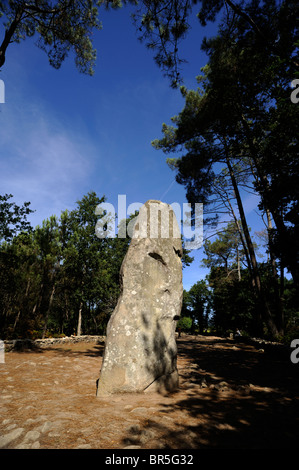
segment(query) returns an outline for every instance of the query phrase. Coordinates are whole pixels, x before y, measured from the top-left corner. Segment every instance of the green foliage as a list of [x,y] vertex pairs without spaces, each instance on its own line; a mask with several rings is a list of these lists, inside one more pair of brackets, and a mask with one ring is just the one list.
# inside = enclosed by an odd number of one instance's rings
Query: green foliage
[[[79,201],[73,211],[63,211],[59,218],[53,215],[33,230],[27,225],[27,231],[16,232],[0,244],[0,338],[28,337],[33,339],[41,337],[69,335],[77,332],[80,317],[80,328],[83,334],[104,334],[107,322],[116,304],[119,294],[119,271],[130,242],[129,238],[100,239],[95,236],[95,228],[97,217],[94,212],[97,205],[105,201],[105,197],[99,198],[94,192],[90,192]],[[250,272],[242,266],[239,277],[236,267],[236,248],[238,241],[230,224],[227,231],[222,232],[214,242],[208,245],[208,254],[210,273],[206,280],[201,280],[194,284],[188,291],[184,290],[182,313],[178,325],[183,331],[198,332],[203,335],[210,326],[220,335],[239,328],[246,334],[255,334],[255,319],[260,306],[252,286]],[[285,336],[280,338],[287,342],[298,335],[298,308],[296,288],[292,280],[285,280],[282,300],[284,304],[285,325]],[[269,262],[259,266],[268,301],[272,308],[277,299]],[[121,222],[127,224],[135,215]],[[11,220],[10,211],[6,212],[7,220]],[[229,254],[225,259],[221,258],[220,253]],[[264,335],[270,334],[265,328]]]
[[[188,202],[204,202],[205,211],[204,218],[205,224],[216,224],[219,213],[226,212],[236,225],[236,234],[240,237],[238,249],[239,260],[244,257],[259,306],[256,310],[256,326],[262,334],[262,321],[273,336],[283,332],[283,317],[281,296],[277,273],[277,264],[287,268],[299,293],[298,201],[298,137],[299,107],[291,103],[289,80],[296,75],[296,49],[297,25],[295,19],[299,7],[296,2],[278,4],[271,0],[265,2],[245,2],[242,8],[228,2],[235,14],[228,14],[223,20],[216,37],[204,41],[203,48],[209,57],[209,62],[202,70],[202,74],[198,79],[198,90],[180,89],[186,102],[183,110],[172,119],[172,125],[162,125],[163,137],[153,142],[155,147],[166,152],[181,152],[180,156],[175,159],[168,159],[169,166],[177,172],[176,181],[185,186]],[[257,262],[256,251],[247,222],[242,200],[244,189],[257,192],[261,199],[260,208],[274,224],[268,227],[268,249],[272,265],[266,277]],[[207,264],[211,268],[223,262],[228,276],[228,263],[232,255],[234,242],[219,238],[215,243],[206,242]],[[202,3],[201,21],[214,19],[223,4],[215,0]],[[276,302],[269,301],[267,296],[268,276],[272,277],[271,284]],[[207,5],[214,7],[208,12]]]
[[259,306],[251,284],[248,270],[242,270],[242,278],[240,281],[235,275],[227,276],[225,267],[213,267],[208,277],[209,285],[211,289],[211,304],[212,308],[211,325],[218,334],[225,335],[229,331],[234,331],[238,328],[252,335],[256,334],[256,324],[255,326],[256,310]]
[[202,335],[204,331],[208,326],[208,320],[210,312],[211,302],[210,292],[206,283],[203,279],[192,286],[188,292],[184,290],[183,297],[182,316],[187,317],[192,319],[192,330],[194,333],[195,329]]
[[[141,40],[146,42],[147,47],[155,52],[155,60],[158,65],[171,80],[172,87],[178,86],[182,81],[181,64],[186,61],[182,57],[179,48],[180,43],[185,37],[191,28],[192,14],[196,13],[201,26],[206,26],[208,22],[213,22],[217,19],[230,23],[226,33],[226,37],[221,36],[224,41],[230,40],[235,41],[234,32],[234,26],[237,22],[242,24],[239,34],[245,29],[249,32],[250,36],[255,38],[257,45],[268,54],[275,56],[282,67],[286,67],[286,63],[291,64],[298,68],[298,61],[292,52],[296,46],[298,40],[296,35],[289,34],[294,30],[298,16],[298,4],[294,0],[278,3],[273,0],[268,0],[264,2],[257,0],[247,0],[240,2],[217,0],[196,0],[192,3],[190,0],[150,1],[141,0],[138,4],[137,11],[133,15]],[[258,59],[256,62],[253,51],[251,66],[259,68],[258,72],[263,69]],[[241,36],[240,47],[245,47]],[[271,21],[267,22],[267,16],[271,17]],[[202,41],[205,46],[206,40]]]
[[181,316],[177,323],[177,328],[180,329],[185,332],[189,332],[191,330],[192,324],[192,318],[188,317]]
[[[251,336],[256,336],[262,334],[257,329],[256,319],[261,308],[260,301],[256,294],[251,281],[251,276],[249,271],[245,266],[238,270],[234,257],[222,260],[222,262],[212,262],[218,259],[218,252],[209,251],[211,269],[207,279],[210,290],[212,314],[210,320],[210,324],[218,334],[226,335],[230,331],[234,332],[238,328],[242,330],[243,335],[247,334]],[[272,275],[272,268],[271,263],[259,263],[259,271],[261,276],[261,280],[265,289],[265,299],[270,307],[271,311],[276,311],[276,303],[283,303],[283,308],[285,324],[284,333],[276,337],[276,340],[282,340],[287,341],[297,330],[298,318],[296,298],[296,289],[293,281],[284,279],[285,287],[281,288],[279,297],[277,294],[277,285]],[[262,335],[270,339],[272,338],[271,332],[265,322]],[[279,323],[280,319],[275,319]],[[217,244],[217,240],[213,243]]]
[[[27,202],[22,209],[6,200],[12,196],[2,196],[1,227],[4,240],[0,246],[0,338],[21,337],[33,338],[67,334],[104,334],[108,320],[117,303],[120,291],[119,275],[121,264],[126,253],[130,242],[130,238],[97,238],[95,230],[99,217],[95,212],[96,207],[106,201],[105,197],[100,198],[92,190],[76,203],[75,209],[71,211],[64,210],[59,217],[51,216],[33,230],[25,218],[31,211]],[[189,251],[183,249],[183,265],[189,265],[193,259],[188,255]],[[120,221],[120,226],[129,224],[136,213],[125,220]]]
[[25,202],[22,208],[13,202],[8,201],[14,196],[6,194],[4,196],[0,195],[0,243],[4,240],[9,241],[19,232],[23,230],[26,231],[31,229],[30,223],[26,220],[28,215],[33,212],[30,208],[30,202]]
[[[0,337],[38,337],[52,335],[80,333],[99,334],[104,333],[108,319],[116,304],[119,293],[119,270],[129,244],[129,238],[101,239],[96,237],[95,228],[98,218],[95,214],[95,207],[106,199],[98,198],[94,192],[90,192],[80,200],[74,210],[62,212],[60,218],[53,216],[43,221],[42,226],[38,226],[32,231],[22,232],[0,245]],[[8,212],[6,219],[10,220]]]
[[[92,44],[93,29],[101,29],[101,24],[98,18],[98,8],[104,2],[91,0],[77,1],[62,0],[49,2],[45,0],[37,2],[33,0],[10,1],[0,3],[0,16],[4,16],[5,36],[0,48],[0,67],[4,64],[7,47],[12,42],[19,42],[27,37],[31,37],[36,34],[38,38],[37,45],[47,53],[50,64],[57,70],[70,52],[74,53],[76,65],[80,72],[93,75],[96,56],[96,52]],[[107,0],[107,4],[112,3],[115,8],[117,2]]]
[[[223,12],[223,19],[229,18],[232,26],[229,30],[230,35],[235,20],[240,21],[257,37],[260,47],[276,56],[282,67],[285,67],[285,58],[296,67],[298,72],[298,62],[292,52],[288,38],[291,29],[294,25],[298,16],[297,4],[294,0],[278,4],[273,0],[262,1],[248,0],[238,3],[220,0],[172,0],[168,1],[144,0],[88,0],[81,1],[77,0],[42,1],[28,0],[10,0],[0,3],[0,19],[2,16],[5,29],[5,35],[0,48],[0,67],[4,65],[6,52],[10,43],[19,42],[27,37],[38,36],[37,45],[47,53],[51,65],[57,69],[71,52],[75,58],[75,63],[80,72],[93,75],[96,58],[96,51],[92,45],[93,31],[101,29],[102,25],[98,17],[101,8],[116,9],[128,4],[133,5],[134,11],[131,16],[140,40],[145,42],[146,46],[155,53],[154,59],[166,76],[170,78],[172,87],[176,87],[182,82],[181,65],[187,61],[181,55],[179,46],[191,28],[192,14],[195,13],[201,26],[205,26],[209,21],[214,21],[219,18],[219,13]],[[269,12],[272,16],[270,25],[264,18],[264,11]],[[294,34],[291,45],[298,48],[298,40]],[[256,60],[256,66],[261,65]]]
[[139,39],[146,42],[146,46],[155,52],[155,60],[158,65],[166,75],[170,76],[173,86],[176,86],[180,73],[179,74],[180,64],[185,61],[179,58],[178,53],[178,46],[181,40],[183,39],[190,28],[187,20],[191,9],[191,5],[189,0],[176,0],[168,2],[164,1],[145,1],[138,2],[136,11],[132,16],[137,29],[139,33]]

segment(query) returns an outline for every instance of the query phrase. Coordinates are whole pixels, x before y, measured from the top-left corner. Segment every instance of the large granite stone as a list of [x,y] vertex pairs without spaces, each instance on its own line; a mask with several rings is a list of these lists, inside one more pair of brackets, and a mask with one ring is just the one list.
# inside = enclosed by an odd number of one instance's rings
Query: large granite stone
[[131,242],[120,271],[122,287],[118,303],[108,323],[105,350],[97,391],[98,396],[115,393],[130,392],[157,391],[162,392],[175,390],[178,385],[177,358],[177,349],[175,337],[176,324],[181,312],[183,290],[182,281],[182,246],[180,232],[175,215],[170,206],[159,201],[150,200],[141,208],[135,225]]

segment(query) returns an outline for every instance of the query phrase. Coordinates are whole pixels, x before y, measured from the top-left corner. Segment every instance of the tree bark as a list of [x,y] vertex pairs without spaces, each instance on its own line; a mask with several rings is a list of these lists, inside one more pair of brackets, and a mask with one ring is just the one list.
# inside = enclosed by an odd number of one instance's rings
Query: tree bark
[[47,329],[49,315],[52,305],[54,297],[55,291],[55,284],[54,282],[51,293],[48,307],[45,318],[45,322],[43,331],[42,340],[43,338],[44,340]]
[[78,317],[77,332],[77,336],[81,336],[81,332],[82,318],[82,311],[83,303],[81,300],[80,303]]
[[[265,298],[258,269],[258,267],[254,248],[250,234],[239,190],[233,169],[229,159],[229,155],[226,155],[226,162],[234,190],[237,202],[239,212],[244,235],[246,242],[248,250],[250,261],[252,267],[252,271],[256,293],[262,308],[263,316],[272,336],[275,337],[278,335],[278,331],[273,319],[269,306]],[[257,329],[260,335],[262,332],[262,320],[260,312],[258,310],[256,319],[257,325]]]
[[6,50],[11,41],[14,34],[22,18],[23,13],[23,9],[20,10],[20,11],[16,13],[16,15],[9,28],[6,30],[4,38],[2,43],[0,47],[0,67],[4,66],[5,60],[5,56]]
[[[232,206],[232,205],[229,199],[228,200],[228,201],[235,223],[237,227],[238,231],[244,251],[247,263],[248,269],[252,280],[252,284],[254,288],[254,280],[252,274],[252,268],[251,264],[248,250],[240,225]],[[238,270],[240,270],[240,258],[238,261]],[[240,272],[239,279],[240,281],[241,279],[241,274]],[[239,256],[239,252],[238,250],[238,254]]]
[[281,289],[282,284],[279,281],[276,263],[272,248],[272,228],[273,230],[270,212],[267,208],[266,212],[268,227],[269,250],[269,254],[272,272],[272,276],[273,282],[274,293],[276,300],[275,304],[276,308],[276,315],[277,319],[276,322],[279,330],[279,334],[284,335],[284,320],[283,303],[282,298],[283,300],[283,289]]
[[[271,196],[269,182],[267,177],[264,173],[259,162],[257,156],[256,158],[257,153],[255,148],[254,143],[250,134],[250,129],[247,121],[244,115],[240,112],[242,123],[249,149],[252,160],[255,166],[256,171],[255,176],[258,180],[262,187],[260,194],[264,207],[269,210],[272,216],[278,233],[282,240],[284,240],[284,243],[288,243],[289,237],[287,229],[284,222],[283,217],[281,213],[271,202]],[[295,257],[288,257],[288,266],[287,266],[291,273],[294,283],[298,289],[299,286],[299,271],[297,261]]]
[[[16,317],[15,320],[13,328],[13,332],[15,331],[16,327],[17,324],[20,318],[21,314],[21,308],[20,308]],[[28,296],[30,285],[30,277],[27,282],[26,290],[24,298],[27,298]],[[22,303],[24,303],[23,301]]]
[[237,246],[237,264],[238,276],[238,280],[241,281],[241,277],[240,262],[239,249]]

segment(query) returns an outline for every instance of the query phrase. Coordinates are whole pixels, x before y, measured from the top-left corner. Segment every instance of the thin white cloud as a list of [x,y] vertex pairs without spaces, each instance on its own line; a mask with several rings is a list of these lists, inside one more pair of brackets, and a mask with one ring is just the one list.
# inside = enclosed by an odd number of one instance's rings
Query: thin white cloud
[[258,205],[260,202],[260,196],[257,194],[249,194],[248,196],[243,198],[243,204],[244,210],[247,215],[251,213],[253,211],[258,210]]
[[92,167],[93,155],[94,150],[87,141],[74,131],[70,131],[54,118],[44,114],[43,109],[36,106],[23,107],[11,105],[3,109],[0,116],[1,121],[0,134],[1,143],[0,158],[0,194],[12,193],[16,202],[20,204],[30,200],[32,209],[36,209],[36,214],[32,216],[33,224],[40,223],[45,218],[53,214],[60,215],[61,210],[68,208],[85,192],[91,189],[85,187]]

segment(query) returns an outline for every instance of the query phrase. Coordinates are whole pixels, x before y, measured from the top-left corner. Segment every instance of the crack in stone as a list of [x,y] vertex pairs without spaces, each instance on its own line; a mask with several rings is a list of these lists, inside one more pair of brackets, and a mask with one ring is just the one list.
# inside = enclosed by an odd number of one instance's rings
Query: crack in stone
[[162,257],[162,256],[157,253],[153,252],[151,252],[147,254],[154,259],[155,259],[160,262],[165,266],[167,266],[166,263]]

